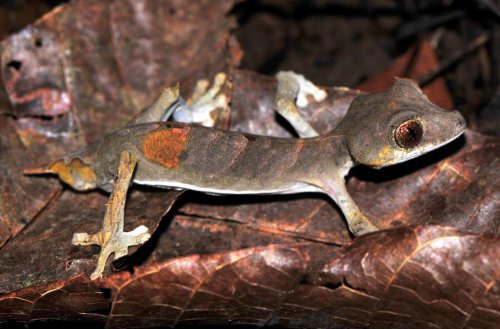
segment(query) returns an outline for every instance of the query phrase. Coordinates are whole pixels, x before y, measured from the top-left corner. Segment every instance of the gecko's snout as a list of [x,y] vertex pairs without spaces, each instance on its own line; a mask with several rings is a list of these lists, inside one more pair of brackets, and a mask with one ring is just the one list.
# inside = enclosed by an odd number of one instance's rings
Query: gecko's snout
[[458,129],[464,130],[466,127],[466,121],[464,117],[459,113],[458,114],[458,119],[456,121],[456,125]]
[[464,131],[466,127],[466,121],[465,119],[460,112],[456,111],[452,111],[453,116],[449,122],[449,128],[451,133],[455,136],[461,135]]

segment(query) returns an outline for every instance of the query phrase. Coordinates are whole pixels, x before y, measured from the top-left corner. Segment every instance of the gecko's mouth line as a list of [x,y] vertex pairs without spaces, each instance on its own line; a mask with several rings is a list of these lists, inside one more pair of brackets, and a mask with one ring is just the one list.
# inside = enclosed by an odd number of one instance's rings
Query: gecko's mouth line
[[[445,146],[449,144],[457,139],[465,133],[465,130],[464,130],[452,138],[445,142],[441,144],[437,145],[433,147],[428,150],[427,150],[422,154],[425,154],[429,152],[431,152],[441,147]],[[413,158],[418,156],[419,155],[413,157]]]

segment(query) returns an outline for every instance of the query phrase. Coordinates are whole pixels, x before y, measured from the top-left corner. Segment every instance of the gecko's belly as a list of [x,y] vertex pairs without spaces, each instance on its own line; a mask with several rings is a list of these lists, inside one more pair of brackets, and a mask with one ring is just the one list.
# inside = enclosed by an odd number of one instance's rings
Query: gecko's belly
[[310,192],[322,192],[322,190],[315,186],[303,183],[297,183],[289,186],[277,188],[267,187],[257,188],[253,188],[223,187],[212,186],[208,187],[185,183],[178,182],[156,181],[134,179],[135,184],[150,186],[167,189],[185,189],[212,194],[221,195],[230,194],[234,195],[235,194],[245,195],[252,194],[292,194]]

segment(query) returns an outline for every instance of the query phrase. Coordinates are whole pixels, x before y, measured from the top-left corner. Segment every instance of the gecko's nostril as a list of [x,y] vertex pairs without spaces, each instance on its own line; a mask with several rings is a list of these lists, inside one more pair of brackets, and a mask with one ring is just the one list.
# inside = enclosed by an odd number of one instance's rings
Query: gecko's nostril
[[464,117],[457,111],[453,111],[453,117],[454,117],[452,122],[455,122],[455,125],[457,129],[461,129],[461,130],[465,129],[466,125],[466,122]]

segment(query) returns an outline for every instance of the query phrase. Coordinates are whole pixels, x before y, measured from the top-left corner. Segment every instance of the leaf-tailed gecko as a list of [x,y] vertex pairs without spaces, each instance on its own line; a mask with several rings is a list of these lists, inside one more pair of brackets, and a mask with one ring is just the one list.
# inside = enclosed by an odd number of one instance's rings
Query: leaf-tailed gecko
[[[90,279],[101,277],[108,257],[113,253],[115,259],[127,255],[128,247],[144,243],[151,236],[143,225],[130,232],[123,232],[125,199],[130,183],[166,188],[189,189],[214,194],[285,194],[307,192],[325,193],[341,208],[352,234],[361,235],[378,229],[360,211],[346,190],[345,177],[354,165],[360,164],[378,168],[403,162],[421,155],[450,142],[462,134],[465,128],[465,121],[459,112],[443,110],[429,101],[414,81],[406,79],[397,79],[394,85],[385,92],[357,96],[352,102],[345,116],[338,126],[327,134],[319,135],[297,112],[296,104],[303,105],[310,95],[318,101],[325,97],[326,93],[301,76],[291,72],[282,72],[277,75],[278,85],[275,107],[294,127],[301,138],[282,138],[254,135],[165,120],[177,109],[178,117],[183,118],[190,111],[179,96],[179,87],[166,89],[152,106],[127,125],[95,142],[44,167],[25,170],[26,174],[52,173],[58,175],[61,180],[75,189],[82,191],[97,188],[111,192],[102,229],[97,234],[75,233],[73,243],[79,245],[98,244],[101,248],[96,269]],[[218,91],[224,80],[224,75],[217,75],[215,86],[203,96],[213,103],[214,108],[223,106],[224,98]],[[205,107],[201,115],[210,122],[210,114]]]

